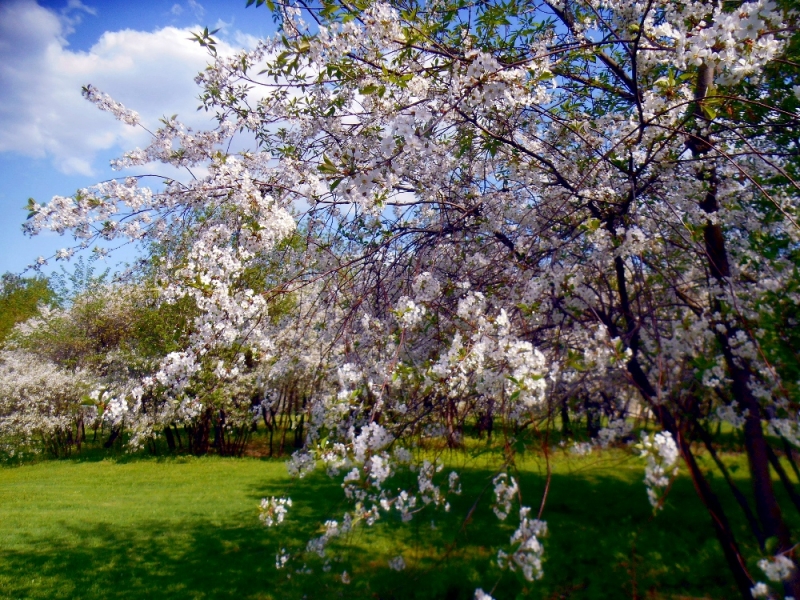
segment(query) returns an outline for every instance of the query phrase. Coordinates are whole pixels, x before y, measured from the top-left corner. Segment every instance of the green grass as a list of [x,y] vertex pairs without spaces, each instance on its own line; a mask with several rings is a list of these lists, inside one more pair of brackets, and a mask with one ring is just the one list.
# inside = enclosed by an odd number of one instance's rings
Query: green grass
[[[676,481],[664,510],[654,518],[645,496],[642,462],[613,450],[584,459],[563,454],[555,459],[553,478],[544,516],[551,530],[545,541],[545,578],[531,584],[494,566],[495,549],[505,544],[516,525],[514,515],[501,524],[490,511],[490,493],[483,496],[473,519],[462,529],[464,516],[494,474],[480,463],[456,454],[449,459],[462,474],[464,493],[454,500],[451,512],[425,512],[408,525],[387,517],[333,547],[330,572],[323,572],[321,558],[307,562],[311,574],[298,574],[299,563],[280,571],[274,566],[277,549],[300,550],[325,518],[339,518],[347,508],[338,485],[319,472],[297,483],[289,480],[282,462],[252,459],[187,458],[84,461],[72,459],[0,468],[0,596],[4,598],[251,598],[255,599],[378,598],[471,599],[475,588],[492,589],[497,600],[516,598],[728,598],[737,597],[706,515],[685,476]],[[290,495],[295,503],[285,524],[268,530],[259,524],[257,505],[264,495]],[[532,457],[518,465],[524,501],[538,509],[545,483],[543,462]],[[403,554],[408,568],[399,574],[387,568],[387,558]],[[339,580],[344,569],[352,576],[349,586]],[[744,524],[734,521],[745,540]]]

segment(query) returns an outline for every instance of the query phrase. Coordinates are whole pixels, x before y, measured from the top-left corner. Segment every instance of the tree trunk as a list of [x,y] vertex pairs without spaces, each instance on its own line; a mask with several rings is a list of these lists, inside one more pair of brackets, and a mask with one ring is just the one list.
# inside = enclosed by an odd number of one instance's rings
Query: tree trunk
[[753,581],[746,568],[733,532],[719,500],[711,489],[692,452],[690,445],[679,429],[676,420],[663,404],[657,404],[653,402],[656,398],[656,393],[638,361],[637,357],[633,356],[626,366],[642,396],[650,405],[661,427],[673,436],[683,459],[688,468],[696,491],[711,517],[711,524],[720,543],[725,557],[741,595],[746,600],[752,600],[751,588]]
[[561,425],[561,429],[562,437],[565,439],[572,437],[572,432],[569,414],[568,399],[569,398],[565,397],[561,400],[560,407]]
[[586,395],[583,400],[584,410],[586,415],[587,425],[587,434],[590,439],[596,439],[600,430],[600,423],[599,412],[595,403],[591,401],[588,395]]
[[303,432],[304,434],[304,420],[305,414],[301,413],[299,420],[295,428],[294,433],[294,448],[299,449],[303,447],[304,443]]
[[767,442],[767,451],[769,460],[773,468],[778,475],[787,493],[797,509],[800,511],[800,497],[795,489],[794,485],[789,478],[788,475],[781,464],[779,458]]
[[[766,441],[763,434],[760,405],[750,389],[751,371],[745,360],[734,356],[729,340],[736,332],[736,328],[723,323],[726,332],[714,331],[721,346],[729,375],[732,381],[732,393],[740,408],[746,412],[744,427],[744,439],[757,514],[766,538],[776,538],[778,542],[777,552],[794,559],[790,535],[774,493],[770,472]],[[699,207],[710,216],[704,227],[705,256],[709,271],[715,283],[724,289],[731,274],[723,228],[710,217],[719,211],[717,169],[713,166],[699,171],[698,178],[707,184],[708,189]],[[700,122],[708,122],[704,113],[703,104],[714,79],[714,64],[705,63],[698,69],[693,108],[694,117]],[[709,139],[704,133],[698,133],[687,139],[687,146],[692,152],[694,158],[699,159],[713,148]],[[795,566],[788,580],[783,583],[786,595],[800,598],[800,571],[795,560]],[[711,289],[713,311],[722,316],[723,321],[727,312],[717,294]]]
[[207,454],[209,449],[209,443],[212,413],[212,408],[207,408],[202,414],[195,426],[193,434],[192,447],[192,451],[195,455],[199,456]]
[[103,445],[105,449],[111,448],[119,436],[121,432],[121,426],[117,426],[112,428],[111,434],[108,439]]
[[[765,537],[778,539],[777,552],[785,555],[795,561],[795,566],[789,579],[784,582],[785,595],[800,598],[800,571],[794,557],[790,534],[774,492],[770,471],[766,440],[763,433],[760,403],[751,390],[752,372],[746,360],[735,356],[729,340],[739,329],[723,322],[724,332],[715,331],[716,337],[721,346],[729,376],[732,381],[732,394],[741,409],[746,412],[744,427],[744,440],[757,514]],[[722,226],[709,218],[704,228],[705,253],[710,274],[718,285],[724,288],[731,274]],[[717,196],[718,182],[716,168],[699,172],[698,178],[708,183],[708,191],[699,206],[708,214],[712,215],[720,210]],[[702,102],[713,81],[713,66],[703,64],[699,70],[695,96],[695,116],[702,118]],[[697,159],[711,149],[710,141],[701,135],[692,137],[699,143],[689,146]],[[714,312],[722,316],[724,322],[727,311],[718,297],[712,301]]]
[[163,430],[168,446],[169,452],[174,452],[176,449],[175,440],[173,434],[169,425],[166,425]]
[[226,415],[224,410],[219,410],[216,419],[214,419],[214,439],[213,446],[220,455],[226,454],[226,450],[225,444],[224,433],[226,421]]
[[[711,523],[723,550],[724,555],[742,597],[746,600],[752,600],[751,586],[753,581],[746,568],[733,532],[719,500],[712,490],[695,459],[688,441],[682,433],[674,416],[659,399],[655,389],[649,380],[638,359],[639,335],[628,294],[624,265],[619,261],[615,260],[618,291],[620,297],[621,311],[625,320],[628,347],[632,350],[632,355],[626,366],[633,381],[643,398],[652,409],[661,427],[672,435],[683,459],[689,470],[696,491],[711,517]],[[619,333],[615,324],[609,320],[608,325],[612,335],[616,337]]]
[[727,468],[719,457],[714,447],[712,438],[699,422],[695,422],[695,429],[700,435],[712,459],[715,463],[722,474],[743,512],[753,533],[757,540],[762,551],[765,549],[765,538],[761,527],[746,498],[732,479]]

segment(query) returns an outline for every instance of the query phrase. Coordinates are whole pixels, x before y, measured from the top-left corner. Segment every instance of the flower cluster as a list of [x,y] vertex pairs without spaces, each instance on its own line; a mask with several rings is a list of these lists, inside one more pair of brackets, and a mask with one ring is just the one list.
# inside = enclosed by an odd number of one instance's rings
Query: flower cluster
[[655,511],[663,508],[663,501],[662,490],[670,485],[670,477],[676,476],[678,470],[676,465],[679,457],[678,449],[673,437],[667,431],[654,434],[642,434],[640,454],[647,459],[644,482],[647,487],[648,498]]
[[769,580],[775,582],[779,582],[789,578],[794,568],[794,563],[786,556],[782,555],[778,555],[768,559],[766,558],[759,560],[758,565],[760,569],[764,572]]
[[511,537],[510,542],[515,549],[509,555],[502,550],[498,550],[498,565],[502,568],[507,568],[514,572],[518,567],[527,581],[533,581],[543,576],[542,559],[544,551],[540,538],[547,534],[547,524],[537,519],[529,519],[530,507],[521,507],[519,515],[520,524]]
[[88,85],[83,88],[83,93],[84,97],[94,104],[101,110],[109,112],[119,120],[129,125],[134,126],[139,124],[140,120],[138,113],[126,108],[121,104],[112,99],[110,96],[100,91],[92,85]]
[[261,500],[259,518],[265,526],[270,527],[281,524],[284,520],[289,508],[293,505],[291,498],[282,498],[270,497],[269,499],[265,498]]
[[502,473],[493,478],[494,492],[496,500],[493,509],[498,519],[505,520],[510,512],[512,503],[518,494],[519,490],[516,480],[505,473]]

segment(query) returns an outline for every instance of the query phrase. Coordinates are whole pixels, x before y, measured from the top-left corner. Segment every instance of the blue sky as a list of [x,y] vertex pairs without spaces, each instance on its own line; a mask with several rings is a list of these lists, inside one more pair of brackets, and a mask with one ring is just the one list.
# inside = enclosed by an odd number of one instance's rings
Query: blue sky
[[[220,50],[227,51],[252,46],[256,39],[274,32],[271,15],[265,8],[245,8],[246,0],[136,0],[0,0],[0,211],[0,272],[21,272],[39,256],[50,257],[57,249],[73,245],[73,238],[49,233],[28,239],[20,230],[26,214],[22,208],[30,197],[43,204],[55,195],[71,195],[75,190],[111,177],[126,174],[109,170],[108,160],[148,142],[145,131],[126,126],[81,98],[81,86],[90,83],[141,114],[144,124],[155,124],[160,116],[175,114],[190,126],[202,127],[208,117],[197,110],[199,90],[192,80],[208,61],[206,51],[186,38],[203,27],[219,28]],[[107,258],[110,267],[135,257],[131,249]],[[57,268],[52,260],[44,272]]]

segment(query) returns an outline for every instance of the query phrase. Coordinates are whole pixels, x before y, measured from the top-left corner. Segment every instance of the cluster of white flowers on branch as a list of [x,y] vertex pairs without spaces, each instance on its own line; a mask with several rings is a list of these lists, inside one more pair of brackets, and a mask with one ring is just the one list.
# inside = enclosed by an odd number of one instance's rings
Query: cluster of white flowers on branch
[[289,509],[292,505],[292,498],[280,498],[270,497],[269,499],[265,498],[261,500],[259,517],[266,527],[270,527],[281,524],[284,520]]
[[[547,525],[544,521],[529,518],[530,507],[520,505],[519,514],[520,525],[510,537],[510,544],[515,548],[510,554],[501,549],[497,555],[497,563],[500,568],[515,571],[519,568],[527,582],[543,577],[542,560],[544,549],[540,539],[547,534]],[[505,520],[510,513],[513,502],[521,494],[516,480],[505,473],[501,473],[493,479],[495,499],[493,509],[498,519]]]
[[516,549],[509,555],[502,550],[498,551],[498,563],[501,568],[507,568],[513,571],[519,568],[526,580],[533,581],[543,576],[542,559],[544,548],[539,539],[547,534],[547,524],[541,520],[529,518],[530,507],[521,507],[519,512],[520,524],[510,538],[510,542]]
[[70,371],[34,353],[18,349],[0,351],[0,441],[0,450],[11,457],[27,452],[36,452],[42,449],[56,456],[68,455],[75,445],[79,448],[87,426],[91,426],[97,422],[98,414],[94,407],[85,405],[84,398],[93,382],[90,374],[79,371]]
[[652,435],[642,434],[640,454],[647,459],[644,482],[647,487],[648,498],[655,511],[663,508],[664,497],[662,491],[670,485],[671,478],[675,477],[678,471],[677,464],[679,456],[678,449],[674,439],[669,433],[662,432]]
[[87,85],[82,89],[84,97],[93,103],[101,110],[109,112],[121,121],[134,127],[140,123],[140,118],[137,112],[128,109],[118,102],[112,99],[109,95],[102,92],[92,85]]

